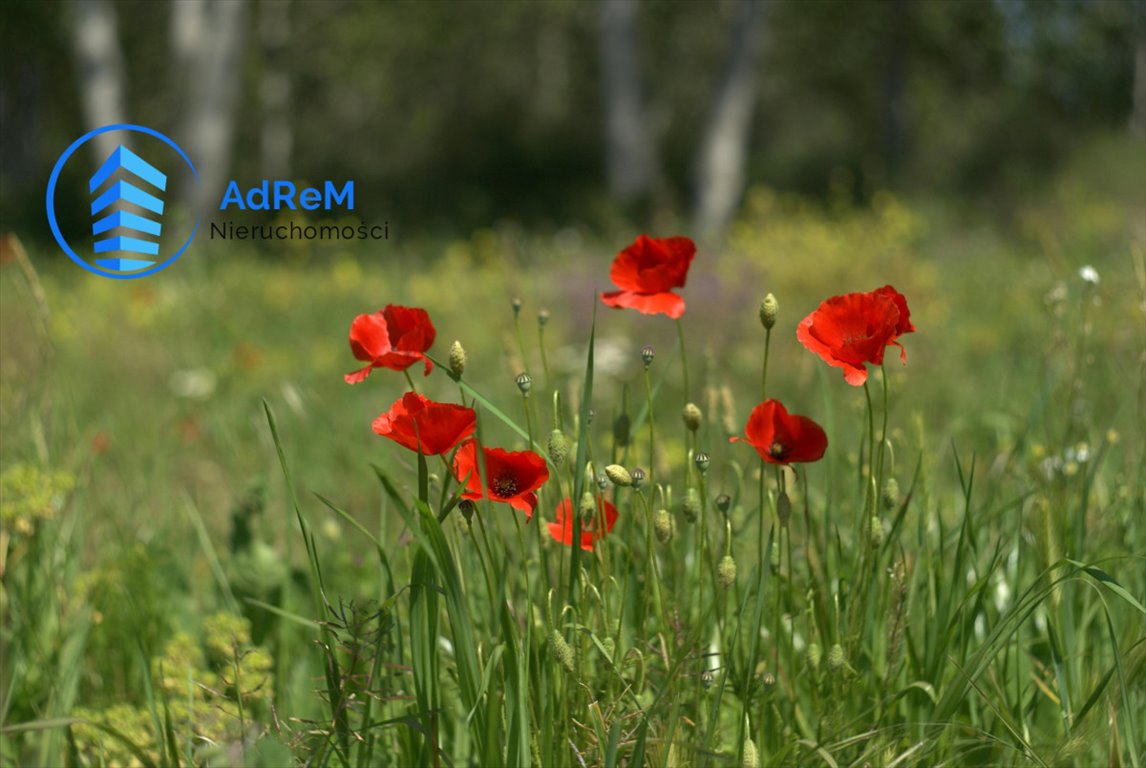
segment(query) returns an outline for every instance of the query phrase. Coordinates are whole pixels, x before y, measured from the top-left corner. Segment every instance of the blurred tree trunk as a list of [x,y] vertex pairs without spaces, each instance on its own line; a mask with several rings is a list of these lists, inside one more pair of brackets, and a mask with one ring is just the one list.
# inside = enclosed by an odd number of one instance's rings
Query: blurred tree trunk
[[260,165],[263,178],[285,178],[289,172],[293,138],[290,115],[291,93],[291,82],[287,73],[285,57],[289,54],[289,44],[291,29],[289,0],[261,0],[259,7],[258,32],[263,64],[259,79],[259,92],[262,111],[262,124],[260,138]]
[[238,91],[242,80],[240,53],[247,4],[245,0],[175,0],[172,4],[171,35],[173,63],[178,80],[185,84],[181,121],[175,136],[191,157],[199,173],[199,185],[186,196],[193,213],[207,215],[220,198],[224,182],[229,172]]
[[1141,137],[1146,134],[1146,40],[1140,39],[1136,48],[1135,67],[1133,82],[1132,109],[1128,124],[1128,129],[1135,137]]
[[744,190],[749,131],[757,94],[756,66],[760,36],[766,5],[756,0],[737,0],[729,40],[727,58],[715,91],[715,97],[698,151],[694,221],[695,230],[701,237],[711,237],[723,231],[733,216]]
[[[75,0],[71,5],[73,51],[77,68],[82,112],[86,131],[106,125],[125,122],[125,72],[123,58],[119,43],[115,7],[107,0]],[[96,163],[102,163],[119,143],[108,133],[93,138],[92,145]]]
[[889,179],[894,180],[906,150],[906,136],[904,95],[906,63],[907,28],[909,21],[910,6],[903,0],[891,0],[887,7],[890,17],[889,24],[890,34],[884,79],[883,100],[883,144],[882,151],[885,169]]
[[635,0],[606,0],[601,7],[600,35],[601,74],[605,93],[608,183],[611,194],[622,204],[632,204],[648,196],[653,176],[653,153],[644,121],[637,54],[636,16],[639,7]]

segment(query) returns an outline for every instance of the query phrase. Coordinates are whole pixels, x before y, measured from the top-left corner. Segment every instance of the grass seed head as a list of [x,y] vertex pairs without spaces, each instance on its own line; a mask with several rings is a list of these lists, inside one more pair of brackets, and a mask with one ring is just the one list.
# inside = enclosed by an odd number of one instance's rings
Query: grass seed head
[[575,655],[573,649],[555,628],[551,633],[551,646],[555,658],[568,672],[572,673],[574,669]]

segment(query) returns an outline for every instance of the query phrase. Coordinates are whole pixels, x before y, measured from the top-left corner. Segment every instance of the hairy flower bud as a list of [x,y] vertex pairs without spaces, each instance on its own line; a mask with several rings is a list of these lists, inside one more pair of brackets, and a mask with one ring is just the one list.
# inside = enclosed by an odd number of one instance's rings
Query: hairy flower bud
[[885,538],[885,533],[882,522],[878,516],[873,515],[870,520],[870,544],[873,549],[878,549],[883,545]]
[[725,555],[718,564],[718,580],[723,589],[728,589],[736,582],[737,568],[736,563],[731,555]]
[[690,402],[683,407],[682,414],[682,418],[686,426],[690,431],[695,432],[699,429],[702,419],[702,413],[698,406]]
[[574,652],[572,648],[555,628],[551,633],[550,640],[554,658],[568,671],[573,673],[575,657]]
[[660,543],[668,543],[672,539],[674,532],[674,523],[671,514],[664,508],[658,510],[654,513],[653,522],[655,535]]
[[590,492],[585,492],[582,496],[578,508],[583,520],[590,521],[597,515],[597,506],[595,497]]
[[781,526],[787,526],[789,520],[791,516],[791,501],[786,491],[782,491],[777,499],[777,516]]
[[648,368],[652,363],[655,357],[655,350],[653,346],[649,345],[644,345],[639,352],[645,367]]
[[759,760],[756,746],[751,738],[747,738],[744,744],[741,762],[741,768],[758,768]]
[[616,464],[612,464],[605,467],[605,473],[609,480],[615,485],[623,487],[628,487],[633,485],[633,479],[629,471],[623,466]]
[[772,293],[768,293],[760,305],[759,314],[760,320],[764,328],[769,330],[775,325],[778,314],[778,302]]
[[554,429],[549,436],[547,446],[549,456],[554,465],[560,467],[568,457],[569,447],[568,441],[564,434],[558,429]]
[[523,304],[522,300],[518,297],[514,297],[512,300],[512,306],[515,318],[518,317],[522,308]]
[[897,481],[893,477],[889,477],[884,486],[882,493],[882,501],[885,509],[891,510],[897,505],[899,497],[899,489]]
[[538,313],[538,322],[539,326],[544,327],[548,322],[550,318],[550,312],[545,308],[541,308]]
[[700,451],[695,454],[694,459],[695,466],[702,476],[706,473],[710,464],[710,457],[706,452]]
[[828,656],[828,666],[833,672],[837,672],[843,669],[847,664],[846,656],[842,647],[838,642],[830,648]]
[[813,672],[818,671],[822,660],[822,651],[819,645],[813,642],[808,645],[805,656],[807,664]]
[[682,512],[686,520],[690,523],[696,522],[701,510],[701,501],[699,493],[695,488],[689,488],[686,492],[685,497],[682,503]]
[[448,358],[449,367],[454,376],[460,378],[464,371],[466,364],[466,354],[464,349],[459,341],[455,340],[451,346]]
[[523,396],[528,396],[532,386],[532,376],[526,372],[524,372],[517,375],[515,382]]

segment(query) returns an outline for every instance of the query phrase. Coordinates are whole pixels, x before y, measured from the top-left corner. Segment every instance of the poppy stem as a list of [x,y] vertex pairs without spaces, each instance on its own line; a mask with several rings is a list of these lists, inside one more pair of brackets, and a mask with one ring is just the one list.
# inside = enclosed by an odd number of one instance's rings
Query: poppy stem
[[685,406],[690,402],[689,393],[689,387],[688,368],[686,352],[685,337],[682,323],[680,318],[676,318],[676,323],[678,334],[683,375],[683,399]]
[[766,388],[768,364],[771,333],[771,328],[766,328],[766,335],[762,369],[761,392],[761,402],[766,402]]
[[876,478],[877,483],[876,488],[877,493],[882,490],[884,479],[885,457],[887,441],[888,413],[888,383],[885,364],[881,362],[881,379],[883,391],[883,404],[882,427]]
[[412,392],[417,393],[418,391],[416,386],[409,372],[409,368],[403,370],[406,379]]
[[653,401],[649,371],[649,367],[645,365],[644,372],[644,378],[648,409],[649,441],[648,481],[650,486],[655,484],[655,437]]
[[545,381],[545,385],[546,391],[552,391],[550,371],[547,358],[544,332],[545,324],[539,321],[538,326],[538,332],[539,348]]

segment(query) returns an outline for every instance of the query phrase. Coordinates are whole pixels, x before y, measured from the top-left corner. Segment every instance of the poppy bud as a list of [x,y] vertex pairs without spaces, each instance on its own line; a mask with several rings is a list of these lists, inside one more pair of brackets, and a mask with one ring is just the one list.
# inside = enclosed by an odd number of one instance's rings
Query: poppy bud
[[786,491],[782,491],[777,500],[777,516],[781,526],[787,526],[789,520],[791,515],[791,503]]
[[627,469],[620,465],[612,464],[605,467],[605,474],[611,482],[615,485],[623,487],[628,487],[633,485],[633,478]]
[[622,413],[614,420],[613,429],[614,442],[617,447],[624,447],[629,445],[630,436],[631,422],[627,414]]
[[654,515],[653,522],[655,535],[660,543],[668,543],[672,539],[674,531],[674,524],[671,515],[668,510],[661,508]]
[[646,368],[648,368],[652,363],[655,357],[655,350],[653,346],[649,345],[645,345],[640,352],[641,357]]
[[550,316],[549,310],[543,308],[538,311],[538,322],[539,326],[544,327],[548,323]]
[[822,658],[822,651],[819,645],[813,642],[807,648],[805,656],[807,664],[814,672],[819,670],[820,665]]
[[585,492],[582,496],[578,509],[584,521],[592,521],[596,515],[597,511],[596,499],[591,493]]
[[682,418],[687,428],[692,432],[696,432],[701,424],[702,414],[698,406],[693,403],[689,403],[684,406],[682,413]]
[[695,523],[701,511],[701,501],[699,493],[695,488],[688,488],[682,505],[682,513],[689,523]]
[[550,639],[552,650],[555,658],[568,672],[573,672],[575,657],[573,649],[557,630],[552,630]]
[[766,691],[770,691],[775,685],[776,680],[774,674],[771,672],[766,672],[762,678],[762,684]]
[[695,454],[694,459],[694,463],[701,475],[705,475],[710,464],[710,457],[706,452],[700,451]]
[[715,498],[715,506],[723,515],[727,515],[731,506],[731,499],[729,495],[725,494],[721,494]]
[[563,433],[559,429],[554,429],[549,436],[547,447],[549,456],[554,465],[561,466],[564,462],[568,455],[569,448],[568,441]]
[[768,293],[760,305],[759,314],[760,320],[763,326],[766,330],[770,330],[776,323],[778,312],[778,302],[772,293]]
[[759,763],[757,749],[752,739],[749,738],[745,740],[741,762],[741,768],[758,768]]
[[464,371],[466,364],[466,354],[464,349],[459,341],[455,340],[451,346],[448,359],[450,369],[454,376],[460,378]]
[[779,537],[778,537],[772,541],[770,557],[770,562],[772,569],[778,571],[780,566],[781,558],[781,552],[779,542]]
[[475,510],[475,505],[471,500],[463,499],[458,503],[458,509],[468,524],[471,520]]
[[737,568],[736,563],[731,555],[725,555],[718,564],[718,580],[723,589],[728,589],[736,582]]
[[895,478],[888,478],[884,486],[882,494],[882,499],[884,507],[889,510],[894,508],[898,502],[899,494],[899,488]]
[[633,489],[639,489],[646,478],[646,473],[641,467],[635,467],[630,472]]
[[700,678],[702,686],[706,690],[710,689],[715,684],[715,676],[711,669],[706,669],[701,672]]
[[522,300],[518,297],[514,297],[512,300],[512,306],[515,318],[518,317],[522,308],[523,304]]
[[599,472],[596,477],[596,482],[600,490],[604,490],[608,486],[609,478],[605,472]]
[[517,375],[515,379],[516,384],[523,396],[528,396],[532,385],[532,378],[528,373],[524,372]]
[[877,549],[881,547],[885,539],[885,534],[881,520],[878,516],[872,515],[870,522],[870,544],[873,549]]
[[837,643],[830,648],[828,659],[828,666],[833,672],[837,672],[843,669],[847,664],[845,653],[841,645]]
[[601,642],[606,658],[611,662],[615,652],[615,643],[612,637],[605,637]]

